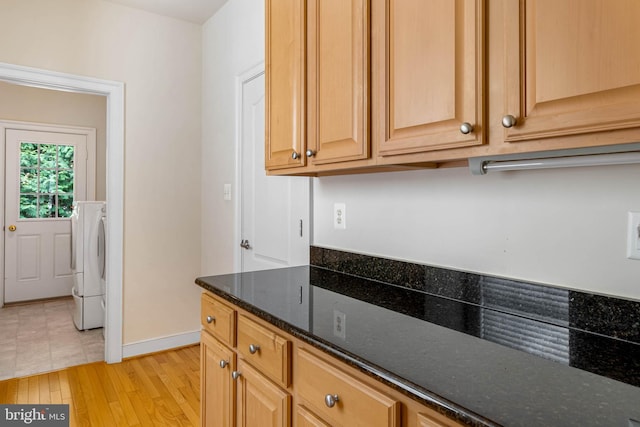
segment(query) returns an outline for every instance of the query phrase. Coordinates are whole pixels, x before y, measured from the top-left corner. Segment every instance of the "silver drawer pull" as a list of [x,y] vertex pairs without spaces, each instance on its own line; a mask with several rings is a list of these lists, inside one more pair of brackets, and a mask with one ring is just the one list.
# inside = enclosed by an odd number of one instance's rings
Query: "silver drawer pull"
[[251,354],[255,354],[256,353],[260,350],[260,346],[258,345],[250,344],[249,347],[249,351]]
[[220,368],[224,368],[229,365],[229,361],[224,360],[220,360],[219,364]]
[[474,129],[473,125],[467,122],[465,122],[460,126],[460,130],[462,134],[470,134]]
[[512,115],[505,115],[502,119],[502,123],[503,127],[508,128],[510,128],[516,125],[517,123],[517,118]]
[[212,316],[207,316],[206,320],[208,324],[210,324],[214,322],[215,322],[216,318]]
[[335,406],[335,404],[339,401],[339,397],[337,394],[331,395],[333,394],[327,394],[325,397],[325,403],[327,407],[331,408]]
[[233,371],[232,374],[231,373],[233,379],[236,380],[241,376],[241,373],[238,371]]

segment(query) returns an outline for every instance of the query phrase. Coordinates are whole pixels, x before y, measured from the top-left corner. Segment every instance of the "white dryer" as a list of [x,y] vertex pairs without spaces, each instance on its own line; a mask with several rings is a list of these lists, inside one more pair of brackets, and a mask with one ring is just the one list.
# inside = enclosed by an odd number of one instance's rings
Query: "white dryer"
[[71,218],[71,268],[73,273],[74,283],[72,290],[75,306],[73,314],[73,320],[77,329],[82,330],[104,327],[104,315],[101,306],[103,293],[101,284],[100,257],[105,251],[104,239],[99,239],[99,232],[102,217],[106,211],[106,202],[84,201],[75,202]]

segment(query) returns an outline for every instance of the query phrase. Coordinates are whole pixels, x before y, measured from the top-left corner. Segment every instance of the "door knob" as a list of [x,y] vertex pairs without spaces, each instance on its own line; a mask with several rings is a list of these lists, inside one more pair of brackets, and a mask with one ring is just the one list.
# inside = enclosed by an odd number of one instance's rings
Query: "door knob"
[[241,247],[248,250],[249,249],[251,248],[249,241],[243,239],[240,244]]
[[292,159],[296,160],[300,158],[300,154],[296,153],[298,152],[293,151],[292,155]]
[[10,225],[8,228],[9,231],[12,232],[16,231],[17,227],[14,225]]

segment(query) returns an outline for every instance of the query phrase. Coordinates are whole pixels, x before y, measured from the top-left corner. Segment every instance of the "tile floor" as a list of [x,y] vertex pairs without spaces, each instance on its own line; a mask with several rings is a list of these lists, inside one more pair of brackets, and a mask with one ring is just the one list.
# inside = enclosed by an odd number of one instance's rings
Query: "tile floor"
[[75,328],[72,318],[73,298],[54,300],[0,308],[0,380],[25,376],[92,362],[104,359],[104,340],[101,328],[80,332]]

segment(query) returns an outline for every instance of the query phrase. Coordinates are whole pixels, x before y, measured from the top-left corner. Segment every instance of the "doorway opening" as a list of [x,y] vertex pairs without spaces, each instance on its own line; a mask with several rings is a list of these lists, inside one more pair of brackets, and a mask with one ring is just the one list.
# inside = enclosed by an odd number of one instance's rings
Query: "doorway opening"
[[[106,308],[104,360],[108,363],[116,363],[122,361],[122,303],[123,247],[124,143],[124,83],[91,78],[4,63],[0,63],[0,80],[13,84],[38,88],[104,96],[106,100],[106,184],[107,216],[109,220],[106,269],[109,280],[109,285],[106,290]],[[0,251],[4,252],[6,231],[0,235]],[[1,223],[6,225],[4,215],[4,209],[0,209]],[[4,277],[4,262],[0,267],[0,277]],[[3,292],[0,292],[0,306],[4,304]],[[2,158],[0,163],[4,164],[4,147],[2,147]],[[0,129],[3,136],[5,132],[4,129]],[[4,182],[4,173],[0,178]]]

